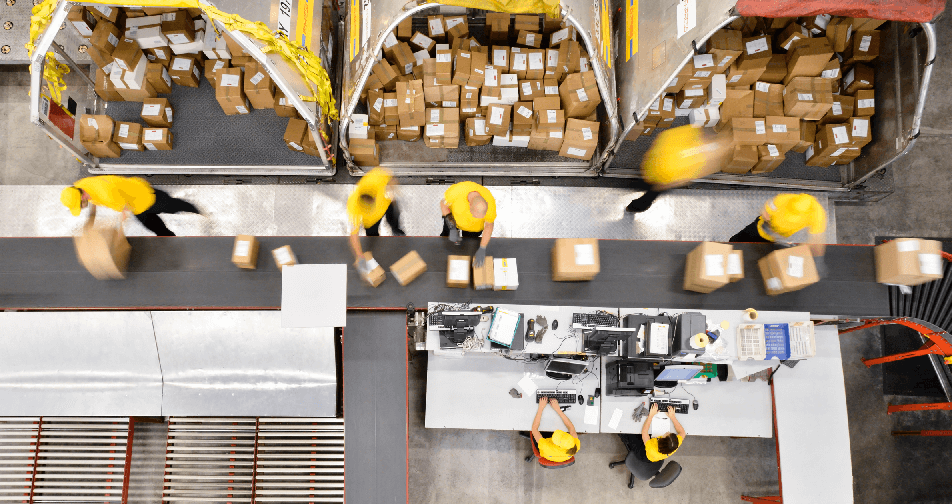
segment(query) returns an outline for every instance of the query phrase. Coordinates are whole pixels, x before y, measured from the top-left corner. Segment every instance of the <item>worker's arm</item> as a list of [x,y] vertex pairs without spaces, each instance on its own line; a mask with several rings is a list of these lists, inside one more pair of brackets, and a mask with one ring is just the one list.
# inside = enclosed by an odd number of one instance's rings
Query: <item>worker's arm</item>
[[543,400],[539,400],[537,412],[532,425],[532,435],[536,443],[540,442],[543,438],[539,430],[541,422],[541,417],[546,405],[548,404],[548,401]]
[[355,255],[355,259],[359,261],[359,260],[363,258],[363,253],[361,245],[359,239],[359,232],[357,233],[352,233],[349,238],[350,245]]
[[485,223],[484,228],[482,235],[480,244],[480,248],[485,249],[490,241],[494,227],[494,223],[490,222],[489,223]]
[[447,216],[451,213],[451,210],[445,200],[441,199],[440,203],[441,211],[442,216],[446,217]]
[[88,210],[87,219],[84,227],[92,227],[95,220],[96,214],[96,206],[90,202],[88,205]]
[[826,244],[824,242],[824,234],[820,233],[814,234],[810,233],[808,237],[808,244],[814,256],[823,256],[825,253]]
[[677,435],[682,437],[686,437],[686,432],[676,417],[674,408],[669,407],[667,411],[668,417],[675,428]]
[[651,423],[654,417],[658,412],[658,408],[657,404],[652,404],[647,417],[643,424],[641,433],[643,442],[646,443],[650,440],[649,432]]
[[568,430],[569,434],[574,437],[578,439],[578,435],[575,429],[574,425],[561,409],[557,400],[552,397],[549,402],[550,404],[557,413]]

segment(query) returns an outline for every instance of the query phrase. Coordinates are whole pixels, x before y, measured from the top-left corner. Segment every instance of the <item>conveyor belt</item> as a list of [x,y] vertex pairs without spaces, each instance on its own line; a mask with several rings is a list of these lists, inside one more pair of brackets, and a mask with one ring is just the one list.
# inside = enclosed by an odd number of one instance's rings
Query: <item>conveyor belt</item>
[[[378,263],[387,267],[411,250],[418,250],[429,270],[407,287],[401,287],[391,276],[376,290],[362,283],[351,267],[348,276],[348,307],[402,307],[411,302],[418,307],[434,300],[597,306],[692,308],[701,309],[741,309],[751,307],[765,310],[806,311],[819,314],[861,316],[889,316],[888,288],[875,283],[872,247],[862,246],[827,246],[826,259],[828,274],[821,282],[799,291],[778,296],[767,296],[755,261],[771,249],[763,244],[737,244],[744,252],[746,278],[707,295],[683,291],[684,256],[697,245],[691,242],[604,240],[600,242],[601,273],[590,283],[556,283],[551,281],[550,251],[554,241],[545,239],[493,239],[488,252],[495,257],[518,257],[519,289],[499,292],[452,289],[445,286],[447,254],[472,254],[478,245],[473,240],[458,248],[441,238],[363,238],[364,249],[373,251]],[[77,262],[70,238],[0,238],[0,309],[49,309],[72,308],[104,309],[211,308],[279,308],[282,278],[270,256],[270,250],[289,243],[301,263],[352,263],[352,255],[345,237],[262,237],[257,271],[244,271],[230,264],[233,237],[163,238],[130,238],[133,250],[127,280],[104,282],[95,281]]]

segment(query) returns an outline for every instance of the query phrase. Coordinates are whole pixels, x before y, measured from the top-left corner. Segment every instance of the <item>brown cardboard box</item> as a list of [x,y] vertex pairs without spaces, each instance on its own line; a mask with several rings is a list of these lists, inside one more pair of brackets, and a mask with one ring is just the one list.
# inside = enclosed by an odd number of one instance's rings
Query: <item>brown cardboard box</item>
[[406,75],[411,74],[416,62],[413,52],[409,45],[405,42],[399,42],[393,47],[391,61],[398,74]]
[[870,119],[865,117],[853,117],[848,120],[848,124],[850,131],[851,146],[856,147],[862,147],[871,142],[871,132]]
[[90,12],[90,8],[73,5],[69,11],[67,19],[83,37],[90,38],[97,24],[98,18]]
[[167,94],[171,93],[171,85],[172,81],[167,69],[167,68],[160,63],[148,63],[146,69],[146,80],[158,94]]
[[758,261],[765,284],[767,295],[775,295],[799,290],[820,280],[817,271],[809,245],[800,245],[795,247],[779,249],[772,252]]
[[745,70],[738,67],[736,60],[728,69],[727,78],[727,85],[730,87],[742,87],[749,86],[757,81],[762,74],[766,71],[766,65]]
[[[385,93],[381,90],[368,90],[367,102],[368,122],[371,125],[386,124],[384,108]],[[394,109],[396,108],[394,103]]]
[[820,78],[802,77],[796,77],[784,88],[784,115],[789,116],[801,117],[807,120],[819,120],[832,109],[833,96],[829,86],[829,80]]
[[[706,102],[706,90],[702,89],[691,89],[684,88],[675,95],[675,103],[678,109],[696,108]],[[659,106],[658,116],[661,115]]]
[[492,290],[494,286],[494,273],[493,256],[486,256],[483,264],[484,265],[478,268],[474,265],[472,271],[473,286],[475,290]]
[[200,73],[198,69],[194,58],[187,56],[177,56],[172,59],[169,70],[169,74],[175,84],[191,87],[198,87]]
[[124,70],[134,70],[137,64],[144,54],[135,41],[127,39],[121,39],[112,53],[114,63]]
[[397,135],[398,126],[396,124],[390,125],[383,124],[383,125],[372,126],[375,140],[379,142],[384,141],[391,141],[398,140]]
[[476,88],[471,88],[467,86],[464,86],[461,91],[460,104],[460,114],[461,120],[475,117],[480,114],[479,99],[479,90]]
[[488,54],[486,53],[472,51],[472,71],[467,86],[477,88],[482,87],[485,80],[485,71],[488,61]]
[[833,16],[825,13],[820,15],[813,15],[806,17],[802,17],[798,19],[798,22],[809,30],[812,35],[819,35],[824,32]]
[[150,62],[159,63],[166,67],[169,67],[173,54],[169,47],[165,46],[166,47],[161,47],[146,49],[145,52]]
[[817,123],[812,121],[807,121],[801,120],[800,125],[800,141],[790,149],[794,151],[802,153],[812,146],[815,141]]
[[171,104],[167,98],[150,98],[143,101],[143,105],[141,113],[141,117],[146,124],[155,127],[171,127],[173,120],[173,109]]
[[471,269],[472,258],[469,256],[449,255],[447,259],[447,272],[446,283],[448,287],[459,288],[467,288],[470,284]]
[[531,101],[536,98],[545,96],[542,87],[542,80],[519,80],[520,101]]
[[707,52],[713,56],[716,73],[724,73],[729,67],[744,51],[743,39],[743,35],[740,31],[723,29],[715,32],[707,42]]
[[595,111],[601,100],[593,70],[578,74],[569,74],[559,88],[559,93],[566,118],[583,118]]
[[739,174],[743,174],[748,172],[759,162],[759,155],[757,146],[749,145],[738,145],[733,148],[732,154],[728,159],[727,163],[721,171],[726,173]]
[[[364,257],[367,261],[369,267],[371,267],[371,271],[367,274],[357,272],[361,279],[371,286],[375,288],[381,284],[386,279],[386,274],[382,266],[377,263],[374,259],[371,252],[368,251],[364,252]],[[357,261],[355,261],[355,269],[357,265]]]
[[562,110],[558,109],[549,109],[541,110],[537,109],[535,112],[535,117],[534,126],[537,131],[547,133],[553,131],[563,131],[566,119]]
[[466,145],[469,146],[475,146],[486,145],[490,143],[493,136],[486,131],[486,122],[485,118],[469,118],[466,119],[464,136]]
[[822,157],[833,156],[838,156],[845,152],[845,148],[852,146],[852,140],[850,136],[850,126],[847,124],[827,124],[829,125],[818,126],[816,134],[816,141],[814,145],[814,150],[815,154]]
[[763,35],[743,39],[744,48],[744,52],[737,58],[736,65],[739,70],[765,69],[772,55],[770,37]]
[[754,107],[753,102],[754,96],[754,92],[749,90],[743,90],[727,89],[725,99],[720,108],[720,121],[714,128],[715,131],[720,131],[730,125],[730,120],[735,117],[753,117]]
[[381,87],[388,91],[392,91],[398,75],[397,74],[395,69],[384,59],[380,59],[372,68],[372,72],[377,78],[381,85]]
[[120,29],[110,22],[99,20],[89,40],[90,45],[106,54],[112,54],[120,40]]
[[411,251],[406,255],[392,265],[390,269],[394,277],[401,286],[405,286],[414,280],[427,270],[427,266],[420,256],[416,251]]
[[825,35],[835,52],[842,52],[846,50],[847,44],[853,33],[853,23],[852,18],[834,17],[828,24],[825,31]]
[[847,46],[843,54],[844,60],[844,64],[848,65],[857,62],[868,62],[878,58],[880,51],[880,31],[859,31],[854,33],[852,39]]
[[141,89],[116,89],[116,92],[121,96],[123,101],[132,101],[141,102],[146,99],[156,97],[157,93],[150,83],[144,79],[143,85]]
[[273,257],[276,265],[281,272],[284,266],[292,266],[298,264],[296,257],[291,248],[290,245],[286,245],[272,250]]
[[842,95],[834,95],[834,100],[830,111],[820,120],[819,124],[840,123],[846,122],[853,115],[855,100],[853,97]]
[[874,247],[874,252],[876,267],[876,279],[878,283],[913,286],[943,278],[943,273],[942,247],[939,241],[910,238],[899,238]]
[[265,68],[257,62],[252,62],[245,66],[243,89],[252,106],[257,109],[263,109],[274,108],[275,85]]
[[418,50],[422,50],[431,51],[435,46],[435,41],[429,37],[419,32],[415,32],[409,40],[409,44],[414,48]]
[[754,86],[753,97],[753,117],[782,116],[784,112],[783,94],[784,86],[780,84],[772,84],[764,82],[756,82]]
[[728,278],[731,283],[741,280],[744,276],[744,271],[743,250],[734,250],[728,257],[727,270]]
[[400,124],[397,100],[397,93],[383,93],[383,110],[382,123],[389,124]]
[[512,47],[510,50],[510,73],[514,74],[518,80],[525,80],[528,69],[528,48]]
[[374,139],[360,139],[354,138],[349,140],[349,149],[355,163],[361,166],[375,166],[379,165],[379,153],[378,148]]
[[534,123],[533,104],[531,101],[526,102],[518,102],[513,105],[512,114],[512,134],[515,136],[529,136],[531,132]]
[[759,78],[760,81],[771,83],[781,83],[785,78],[787,74],[787,67],[786,56],[782,54],[773,54],[764,72]]
[[78,260],[96,279],[101,280],[120,279],[125,278],[125,273],[131,249],[121,226],[117,227],[96,227],[88,225],[83,228],[82,234],[74,237],[74,244]]
[[732,253],[733,249],[732,245],[712,242],[702,242],[699,246],[692,250],[686,257],[684,282],[683,286],[684,290],[705,293],[709,293],[728,284],[729,280],[727,273],[728,256]]
[[799,143],[800,139],[800,119],[795,117],[771,116],[766,116],[766,142],[772,144],[777,144],[787,147],[781,150],[788,150],[793,146]]
[[577,41],[577,35],[574,26],[565,26],[554,32],[550,36],[549,47],[555,47],[562,49],[565,43],[573,41]]
[[525,80],[542,80],[545,76],[546,62],[546,50],[538,49],[531,49],[526,51],[527,57],[527,67],[525,75]]
[[752,174],[767,173],[772,171],[781,165],[785,158],[785,156],[778,145],[772,144],[757,146],[759,158],[758,162],[751,171]]
[[429,37],[439,42],[445,42],[447,37],[446,30],[447,29],[442,15],[435,15],[431,16],[427,16],[427,29]]
[[[545,69],[543,78],[552,78],[562,82],[565,76],[563,67],[559,64],[560,58],[560,49],[546,49],[545,54]],[[531,74],[527,72],[527,78],[534,78]]]
[[845,94],[853,95],[860,90],[871,90],[874,88],[875,76],[872,68],[861,63],[857,63],[851,70],[844,75],[842,85]]
[[[456,43],[470,36],[468,22],[466,16],[448,16],[443,19],[446,26],[448,37],[451,43]],[[468,46],[466,48],[468,51]]]
[[508,39],[511,18],[509,13],[487,12],[485,22],[486,35],[492,43],[499,42],[505,43]]
[[751,118],[735,117],[731,119],[731,126],[733,134],[734,143],[737,145],[751,145],[755,146],[764,144],[766,141],[766,120],[759,118]]
[[238,67],[222,69],[215,88],[216,99],[226,115],[246,114],[250,113],[249,104],[247,100],[243,89],[242,74],[242,69]]
[[776,36],[776,46],[782,47],[785,50],[789,50],[796,41],[809,38],[810,36],[809,30],[799,24],[793,23],[788,26]]
[[493,135],[504,136],[509,132],[511,123],[512,105],[492,104],[488,106],[487,130],[489,134]]
[[489,53],[489,64],[497,70],[500,74],[509,73],[510,67],[510,46],[503,46],[493,45]]
[[515,17],[514,26],[514,30],[540,31],[541,27],[539,14],[529,14],[523,15],[517,14]]
[[195,38],[194,22],[186,10],[180,10],[163,16],[162,25],[162,32],[168,39],[171,44],[185,44],[194,42]]
[[534,31],[520,30],[517,35],[517,44],[538,49],[541,47],[543,35]]
[[415,80],[408,82],[398,82],[396,87],[397,89],[397,104],[400,126],[424,126],[426,123],[423,81],[419,80]]
[[783,82],[787,84],[797,77],[816,77],[820,75],[834,54],[833,50],[826,38],[812,38],[799,40],[793,43],[786,56],[787,66],[787,74]]
[[173,136],[169,128],[145,128],[143,131],[143,145],[148,150],[172,150],[173,145]]
[[590,160],[598,144],[599,123],[595,122],[569,118],[566,122],[566,127],[563,140],[559,152],[560,156],[584,160]]
[[[547,132],[538,130],[534,128],[530,133],[530,138],[528,146],[529,150],[546,150],[556,152],[560,151],[562,144],[564,135],[564,131],[560,130]],[[640,135],[641,128],[636,128]]]
[[408,41],[411,37],[413,33],[412,26],[412,17],[408,17],[399,23],[395,32],[398,39],[404,41]]
[[282,117],[295,118],[299,117],[299,115],[294,107],[287,99],[283,92],[279,88],[276,89],[274,107],[277,116]]
[[306,137],[309,133],[307,123],[301,119],[291,118],[288,122],[283,138],[288,148],[299,153],[304,150],[303,145]]
[[421,127],[417,126],[398,126],[397,133],[397,139],[399,140],[412,142],[420,139],[422,135],[421,131]]
[[452,80],[452,84],[462,86],[467,86],[473,73],[472,69],[473,63],[472,53],[464,50],[455,51],[454,63],[455,69]]
[[87,48],[87,53],[92,60],[96,67],[100,68],[105,68],[111,61],[111,54],[102,51],[90,45]]
[[543,25],[543,33],[549,34],[561,28],[562,24],[562,20],[561,15],[552,16],[548,14],[544,14],[542,17]]
[[256,269],[258,254],[260,243],[254,236],[248,235],[237,235],[234,244],[233,249],[232,262],[239,267],[245,269]]
[[592,281],[600,271],[598,239],[582,238],[584,239],[556,239],[551,252],[552,270],[552,281]]
[[83,114],[80,119],[80,139],[83,146],[94,156],[102,158],[115,158],[120,156],[120,148],[113,138],[115,126],[114,120],[107,115],[91,115]]
[[129,122],[117,122],[113,136],[113,140],[118,144],[121,149],[126,150],[134,150],[140,151],[145,150],[142,141],[142,125],[137,123]]
[[858,90],[855,94],[854,116],[861,117],[868,117],[874,115],[875,111],[875,96],[873,90]]
[[120,101],[124,99],[122,97],[117,91],[114,84],[107,74],[100,69],[96,69],[95,91],[99,97],[106,101]]

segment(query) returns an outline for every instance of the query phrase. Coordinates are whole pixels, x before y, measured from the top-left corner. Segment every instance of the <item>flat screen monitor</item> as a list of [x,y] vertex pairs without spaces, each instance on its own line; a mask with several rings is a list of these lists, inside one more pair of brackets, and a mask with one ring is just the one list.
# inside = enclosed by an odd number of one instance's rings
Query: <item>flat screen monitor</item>
[[474,328],[479,324],[482,314],[478,312],[443,312],[443,321],[442,326],[448,329],[455,329]]
[[687,381],[693,379],[704,368],[701,366],[666,366],[655,379],[655,381],[670,382]]
[[552,373],[564,375],[577,375],[583,373],[587,367],[587,363],[585,362],[569,359],[558,359],[552,358],[547,364],[545,370],[547,374]]

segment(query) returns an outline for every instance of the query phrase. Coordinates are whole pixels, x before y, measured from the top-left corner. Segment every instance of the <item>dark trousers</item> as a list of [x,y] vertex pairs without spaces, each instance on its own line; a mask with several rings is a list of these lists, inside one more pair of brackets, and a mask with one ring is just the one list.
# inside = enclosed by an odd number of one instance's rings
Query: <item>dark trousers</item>
[[637,434],[630,434],[622,435],[622,440],[629,452],[633,453],[638,460],[647,463],[652,463],[647,457],[645,445],[640,433]]
[[201,212],[190,202],[180,199],[171,197],[168,193],[159,189],[154,189],[156,201],[150,208],[135,216],[144,226],[158,236],[176,236],[173,232],[167,228],[165,224],[159,216],[162,213],[177,213],[186,212],[200,214]]
[[664,191],[657,190],[649,183],[643,180],[639,179],[634,181],[632,189],[644,191],[644,194],[631,202],[626,210],[634,212],[639,212],[646,211],[653,203]]
[[[385,219],[393,232],[394,236],[406,236],[400,225],[400,212],[396,202],[392,200],[384,216],[381,220]],[[380,221],[378,221],[370,226],[365,228],[366,236],[379,236],[379,229]]]
[[758,225],[759,217],[739,232],[730,238],[729,242],[740,242],[763,243],[769,243],[771,242],[761,236],[758,230]]
[[[460,230],[463,238],[480,238],[483,231],[476,232],[472,232]],[[449,229],[445,218],[443,221],[443,227],[442,231],[440,235],[441,237],[445,237],[449,236]]]

